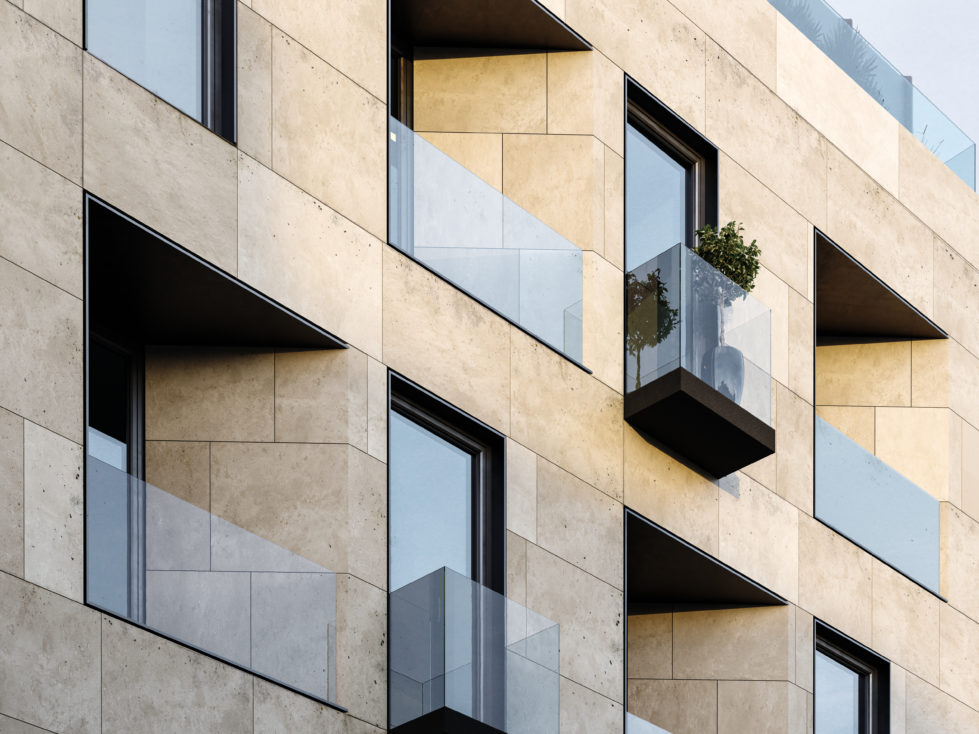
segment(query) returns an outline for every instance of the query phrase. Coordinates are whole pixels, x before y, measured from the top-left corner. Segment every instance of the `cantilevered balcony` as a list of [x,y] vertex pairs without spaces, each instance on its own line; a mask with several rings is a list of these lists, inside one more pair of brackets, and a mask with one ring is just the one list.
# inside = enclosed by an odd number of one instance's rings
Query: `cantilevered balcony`
[[768,309],[686,247],[677,244],[626,274],[627,307],[625,418],[638,430],[719,478],[773,453],[776,438],[771,423],[771,315]]
[[559,625],[452,570],[443,568],[390,593],[390,728],[401,734],[445,732],[450,734],[476,732],[519,734],[558,734],[560,683],[559,670]]

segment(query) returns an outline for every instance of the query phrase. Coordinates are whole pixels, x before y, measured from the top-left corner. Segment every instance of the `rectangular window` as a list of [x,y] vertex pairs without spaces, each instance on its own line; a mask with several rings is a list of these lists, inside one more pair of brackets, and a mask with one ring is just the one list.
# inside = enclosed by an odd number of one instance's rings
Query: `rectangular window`
[[235,0],[86,0],[85,46],[91,53],[226,139],[233,141],[235,136]]
[[889,662],[867,648],[817,620],[814,668],[815,672],[815,707],[814,734],[886,734],[889,730]]

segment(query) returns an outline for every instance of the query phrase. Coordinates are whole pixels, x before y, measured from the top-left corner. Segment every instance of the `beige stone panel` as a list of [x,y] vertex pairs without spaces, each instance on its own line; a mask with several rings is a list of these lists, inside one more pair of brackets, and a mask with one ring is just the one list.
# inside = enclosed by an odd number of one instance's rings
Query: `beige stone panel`
[[950,380],[950,408],[973,426],[979,426],[979,358],[970,353],[956,342],[949,340],[949,372],[955,378]]
[[538,460],[536,454],[509,438],[506,441],[506,495],[507,529],[535,543],[537,542],[538,472]]
[[801,294],[789,289],[789,312],[788,319],[789,329],[788,352],[789,379],[788,387],[798,395],[809,402],[813,402],[814,379],[814,305]]
[[566,678],[560,678],[560,716],[559,729],[562,734],[621,734],[623,717],[622,704],[611,700]]
[[620,270],[624,270],[624,216],[625,184],[624,159],[606,147],[604,181],[605,201],[604,224],[605,228],[604,239],[604,258]]
[[[745,467],[740,470],[743,474],[765,487],[773,491],[777,490],[777,454],[772,454],[767,457]],[[777,407],[773,398],[772,412],[776,416]],[[773,394],[777,393],[777,386],[773,384]]]
[[21,417],[0,408],[0,571],[20,576],[24,576],[24,422]]
[[256,288],[375,358],[381,355],[381,241],[263,166],[242,155],[239,172],[240,222],[238,240],[239,276]]
[[547,54],[524,54],[434,59],[415,59],[413,69],[414,127],[418,131],[541,133],[546,132],[547,76]]
[[502,134],[478,133],[422,132],[419,135],[461,165],[497,190],[502,192],[503,184],[503,138]]
[[908,674],[906,678],[906,734],[973,734],[979,730],[979,712],[968,707],[963,703],[914,675]]
[[286,442],[321,443],[348,443],[362,450],[367,451],[367,355],[355,349],[279,353],[275,355],[275,440]]
[[899,666],[892,664],[890,668],[890,734],[906,734],[907,728],[906,724],[907,692],[907,672]]
[[944,338],[911,341],[912,389],[912,405],[916,407],[948,407],[950,398],[949,385],[950,378],[949,351],[949,341]]
[[348,548],[348,569],[350,573],[381,589],[387,589],[387,469],[385,464],[361,451],[351,448],[349,454],[347,485],[347,526],[349,531]]
[[935,295],[934,320],[954,339],[975,354],[979,353],[979,271],[948,245],[935,237],[934,267]]
[[252,727],[252,677],[244,672],[151,633],[109,617],[102,616],[102,732],[109,734],[144,730],[148,721],[159,734],[203,734],[216,731],[250,731]]
[[254,734],[278,734],[282,732],[320,732],[324,734],[379,734],[382,730],[310,698],[294,692],[282,686],[255,677],[254,682]]
[[794,673],[794,606],[779,606],[678,613],[674,615],[673,656],[673,677],[680,679],[788,680]]
[[790,316],[789,301],[790,288],[770,271],[763,267],[759,271],[751,296],[771,310],[771,375],[774,380],[784,385],[789,385]]
[[84,544],[82,450],[80,446],[27,420],[24,425],[24,579],[79,602],[83,601],[84,587],[83,550]]
[[[348,708],[351,715],[380,727],[385,727],[387,716],[387,633],[386,624],[387,596],[385,592],[352,576],[342,574],[337,577],[337,702]],[[350,734],[360,734],[360,729],[352,728]]]
[[84,173],[86,189],[128,214],[228,272],[236,274],[237,188],[237,154],[234,146],[92,56],[85,55]]
[[624,284],[622,271],[595,253],[585,252],[583,256],[583,363],[593,370],[594,375],[617,393],[623,389],[624,359],[623,310],[623,292]]
[[176,441],[146,441],[145,446],[145,467],[147,483],[200,508],[210,512],[210,444],[202,442]]
[[272,441],[274,436],[274,353],[246,350],[155,347],[147,349],[145,359],[145,426],[147,440],[235,441]]
[[719,681],[717,697],[718,717],[717,734],[742,734],[749,731],[755,734],[804,734],[806,728],[799,729],[792,718],[798,718],[798,709],[790,704],[790,689],[795,687],[786,682],[761,681]]
[[962,498],[962,509],[974,519],[979,520],[979,431],[971,425],[963,421],[962,428],[962,461],[961,476]]
[[[380,239],[386,238],[387,196],[386,186],[387,112],[384,103],[283,34],[273,33],[273,131],[272,154],[275,171]],[[342,4],[332,4],[339,9],[347,5]]]
[[732,57],[711,40],[707,43],[707,75],[706,134],[718,147],[817,227],[824,228],[826,219],[826,141],[816,130]]
[[628,615],[628,679],[669,679],[673,677],[673,626],[674,614],[670,613]]
[[872,647],[874,598],[871,590],[873,567],[871,557],[855,545],[815,519],[800,514],[799,524],[799,605],[806,611],[864,644]]
[[963,497],[961,468],[963,464],[963,434],[966,423],[957,415],[949,411],[949,449],[948,470],[948,501],[957,507],[961,507]]
[[[81,181],[82,167],[82,52],[80,48],[8,3],[0,3],[0,35],[4,40],[0,53],[0,66],[6,70],[0,85],[0,139],[76,183]],[[45,0],[42,5],[54,8],[54,0]]]
[[[800,294],[806,295],[809,289],[807,265],[808,252],[812,244],[811,231],[805,218],[722,151],[719,155],[719,225],[732,220],[744,223],[746,240],[756,239],[761,250],[761,262],[763,267]],[[685,0],[699,5],[705,0]],[[759,0],[739,0],[755,3]],[[775,10],[762,1],[770,10]]]
[[75,185],[12,148],[0,143],[0,215],[0,231],[5,232],[0,242],[0,255],[79,298],[83,296],[83,239],[81,190]]
[[572,563],[618,589],[624,586],[622,549],[623,545],[623,508],[620,502],[613,499],[548,461],[539,460],[537,473],[538,503],[544,510],[537,515],[537,542],[539,546]]
[[969,516],[949,503],[942,503],[941,508],[941,590],[948,599],[950,605],[963,612],[975,620],[979,620],[979,586],[976,582],[979,577],[979,554],[976,550],[979,546],[979,521]]
[[880,342],[874,343],[821,346],[816,350],[816,399],[819,405],[876,406],[911,406],[911,342]]
[[972,234],[975,224],[979,219],[979,200],[974,191],[910,132],[903,128],[899,128],[900,176],[900,198],[903,203],[946,241],[973,263],[979,263],[979,243]]
[[0,713],[0,731],[4,734],[46,734],[50,730],[45,730],[28,724],[16,719],[5,716]]
[[826,406],[816,406],[816,414],[871,454],[875,453],[875,407]]
[[[719,559],[790,601],[798,598],[798,549],[799,541],[797,508],[771,491],[753,482],[741,482],[739,496],[733,496],[727,492],[719,492]],[[721,675],[716,677],[724,678],[733,676]]]
[[[101,732],[99,689],[100,665],[99,614],[53,593],[0,572],[0,669],[2,673],[0,689],[0,709],[10,716],[49,730],[93,734]],[[0,731],[6,731],[0,720]]]
[[[386,247],[384,251],[383,307],[384,363],[458,407],[506,434],[510,434],[510,324],[440,278],[415,263],[394,248]],[[535,376],[534,388],[540,387],[539,376]],[[514,439],[523,442],[514,431]]]
[[929,316],[933,314],[934,298],[934,234],[890,193],[834,147],[828,145],[827,172],[827,222],[825,231],[837,244],[920,311]]
[[777,489],[778,495],[789,501],[805,513],[811,515],[813,510],[813,407],[794,393],[780,385],[776,385],[775,415],[776,419],[776,455]]
[[975,709],[979,709],[979,623],[948,605],[942,604],[940,611],[941,630],[940,653],[940,685],[943,690]]
[[705,34],[670,4],[665,2],[648,3],[643,0],[566,0],[566,18],[569,24],[586,38],[599,50],[698,130],[704,130],[704,102],[705,74],[704,70]]
[[719,492],[717,484],[687,467],[650,444],[631,427],[625,425],[625,505],[716,557],[719,551],[718,496]]
[[268,167],[272,166],[272,26],[258,14],[249,10],[239,1],[237,19],[237,96],[236,119],[238,148]]
[[795,607],[795,676],[793,681],[798,686],[808,692],[812,693],[814,688],[814,623],[813,616],[800,608]]
[[563,19],[565,14],[565,0],[537,0],[537,2],[549,10],[556,16]]
[[578,247],[587,250],[604,251],[604,146],[593,137],[576,135],[520,135],[504,135],[503,148],[503,194]]
[[81,301],[0,257],[0,352],[4,360],[4,368],[0,373],[0,405],[28,419],[80,443],[83,436],[83,312]]
[[385,365],[368,356],[367,361],[367,433],[368,453],[375,458],[387,462],[387,425],[388,403],[388,380],[387,369]]
[[83,46],[83,0],[23,0],[23,9],[32,15],[50,28],[56,31],[78,46]]
[[780,97],[888,190],[897,195],[898,189],[898,121],[876,100],[869,95],[834,62],[787,19],[778,14],[778,47],[777,91]]
[[593,135],[608,146],[620,156],[624,156],[624,121],[625,89],[623,72],[602,53],[594,51],[551,53],[547,55],[547,133],[552,134],[576,134]]
[[874,558],[873,563],[873,631],[872,648],[916,675],[935,683],[939,683],[939,612],[942,601],[904,576]]
[[527,544],[527,608],[561,625],[561,674],[614,701],[622,703],[624,654],[622,629],[623,619],[623,593],[570,564],[533,545]]
[[319,2],[311,3],[306,0],[252,0],[253,9],[329,64],[383,102],[387,97],[387,14],[385,6],[371,0],[348,0],[344,2]]
[[876,412],[876,456],[940,501],[949,499],[950,478],[952,467],[951,447],[953,442],[953,421],[959,420],[946,408],[909,408],[877,407]]
[[716,734],[718,721],[717,697],[718,685],[717,681],[645,680],[629,680],[629,712],[674,734]]
[[506,579],[505,594],[506,598],[526,607],[527,553],[527,540],[511,531],[506,532]]
[[578,367],[514,327],[511,331],[511,437],[616,500],[622,499],[622,442],[623,438],[622,397]]

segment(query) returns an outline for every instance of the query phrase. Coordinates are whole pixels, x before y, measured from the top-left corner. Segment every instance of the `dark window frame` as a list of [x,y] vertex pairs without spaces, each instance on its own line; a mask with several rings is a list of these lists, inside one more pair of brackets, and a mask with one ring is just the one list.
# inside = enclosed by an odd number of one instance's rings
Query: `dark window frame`
[[813,668],[814,702],[813,710],[814,730],[818,732],[816,718],[818,691],[816,684],[816,654],[822,654],[856,673],[860,676],[859,705],[859,734],[888,734],[890,730],[890,662],[870,649],[819,620],[814,619]]

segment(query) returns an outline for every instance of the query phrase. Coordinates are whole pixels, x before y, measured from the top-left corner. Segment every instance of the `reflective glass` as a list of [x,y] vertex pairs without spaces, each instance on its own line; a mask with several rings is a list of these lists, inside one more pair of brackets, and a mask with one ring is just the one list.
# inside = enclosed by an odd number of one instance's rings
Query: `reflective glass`
[[625,734],[671,734],[667,730],[653,724],[638,717],[631,713],[627,713],[626,717]]
[[202,95],[202,50],[201,39],[202,11],[201,0],[86,0],[86,42],[88,50],[111,66],[197,120],[201,119]]
[[815,734],[860,734],[860,695],[861,675],[857,672],[817,650],[815,656]]
[[390,450],[389,463],[389,530],[390,536],[389,563],[391,588],[396,589],[445,565],[468,577],[472,570],[472,513],[473,495],[472,476],[474,459],[472,455],[395,411],[389,413]]

